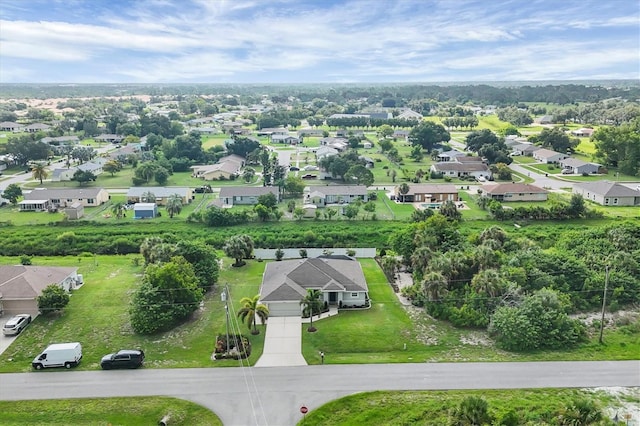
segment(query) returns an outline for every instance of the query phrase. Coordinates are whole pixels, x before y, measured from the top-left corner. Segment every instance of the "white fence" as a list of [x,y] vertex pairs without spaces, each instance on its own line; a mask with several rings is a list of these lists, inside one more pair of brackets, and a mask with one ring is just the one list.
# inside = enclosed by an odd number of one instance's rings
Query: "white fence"
[[[327,251],[334,255],[346,255],[349,250],[355,251],[355,257],[360,258],[373,258],[376,254],[376,248],[331,248],[327,249],[317,248],[306,248],[308,258],[313,258],[318,257]],[[256,258],[267,259],[275,259],[277,249],[254,249],[254,254]],[[300,251],[303,248],[283,248],[282,250],[284,254],[283,259],[287,259],[300,258]]]

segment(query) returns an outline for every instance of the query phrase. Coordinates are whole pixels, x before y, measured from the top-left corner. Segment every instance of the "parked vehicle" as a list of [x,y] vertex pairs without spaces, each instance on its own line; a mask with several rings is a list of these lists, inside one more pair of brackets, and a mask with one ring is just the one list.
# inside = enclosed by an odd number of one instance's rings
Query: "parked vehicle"
[[43,368],[58,367],[64,367],[68,369],[77,366],[82,358],[82,349],[81,344],[77,342],[71,343],[62,343],[49,345],[49,346],[31,362],[34,369],[39,370]]
[[486,178],[483,176],[479,176],[475,179],[479,182],[486,182]]
[[14,316],[7,321],[4,325],[2,330],[4,335],[7,336],[16,335],[20,334],[23,329],[30,323],[32,319],[31,315],[27,314],[20,314]]
[[562,169],[561,173],[564,174],[572,174],[573,172],[573,170],[571,169]]
[[102,369],[106,370],[120,368],[138,368],[143,365],[145,357],[144,351],[140,350],[121,350],[116,353],[109,354],[102,357],[100,364]]

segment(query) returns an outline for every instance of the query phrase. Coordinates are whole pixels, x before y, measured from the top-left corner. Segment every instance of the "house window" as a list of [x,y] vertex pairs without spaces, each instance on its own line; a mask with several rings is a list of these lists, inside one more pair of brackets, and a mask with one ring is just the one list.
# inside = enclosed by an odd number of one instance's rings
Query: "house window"
[[618,198],[614,198],[613,200],[613,204],[616,205],[618,204]]
[[60,199],[53,199],[50,201],[54,204],[60,204]]
[[605,205],[608,205],[609,203],[609,198],[605,198],[604,202],[605,200]]
[[355,298],[358,297],[358,293],[351,293],[351,297]]

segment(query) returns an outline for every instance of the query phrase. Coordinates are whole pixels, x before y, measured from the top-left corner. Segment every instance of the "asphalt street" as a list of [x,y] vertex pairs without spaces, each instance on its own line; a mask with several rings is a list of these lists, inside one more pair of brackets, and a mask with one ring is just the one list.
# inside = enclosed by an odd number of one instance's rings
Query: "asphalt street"
[[299,409],[303,404],[312,410],[336,398],[360,392],[378,390],[431,390],[476,389],[623,387],[640,387],[640,361],[604,361],[598,362],[464,363],[384,364],[380,365],[327,365],[261,368],[155,369],[74,372],[63,370],[0,375],[0,400],[100,397],[158,395],[178,397],[198,403],[214,411],[226,425],[266,425],[277,426],[294,425],[303,417]]

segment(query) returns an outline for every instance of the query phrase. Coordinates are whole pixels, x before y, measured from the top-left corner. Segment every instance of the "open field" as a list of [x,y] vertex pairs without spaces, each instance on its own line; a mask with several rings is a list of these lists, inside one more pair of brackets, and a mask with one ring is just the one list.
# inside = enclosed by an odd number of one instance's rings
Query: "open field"
[[[357,394],[334,400],[310,412],[299,425],[309,426],[318,425],[349,425],[364,424],[389,425],[411,425],[415,424],[439,426],[452,423],[452,413],[466,397],[483,398],[488,404],[488,412],[495,422],[491,424],[554,424],[573,401],[590,401],[603,412],[603,422],[598,424],[615,424],[609,420],[617,413],[620,420],[624,421],[627,415],[633,415],[636,411],[633,407],[640,403],[640,392],[636,389],[537,389],[533,390],[511,390],[507,391],[493,390],[471,391],[417,391],[395,392],[382,391]],[[498,423],[508,416],[512,416],[514,423]]]
[[137,397],[135,398],[105,398],[61,399],[30,401],[0,401],[0,412],[2,412],[2,424],[6,426],[41,425],[119,425],[141,426],[157,424],[167,413],[171,413],[171,425],[184,425],[221,426],[222,422],[215,414],[200,405],[177,398],[161,397]]

